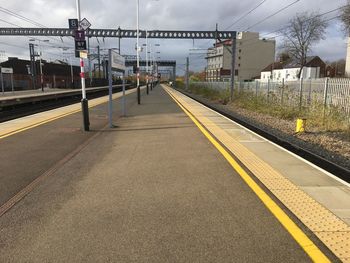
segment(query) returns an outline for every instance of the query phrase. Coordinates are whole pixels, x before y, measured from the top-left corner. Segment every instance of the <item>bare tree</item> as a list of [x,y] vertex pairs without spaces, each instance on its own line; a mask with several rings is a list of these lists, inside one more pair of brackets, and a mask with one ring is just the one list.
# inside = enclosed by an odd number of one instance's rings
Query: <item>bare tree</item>
[[306,63],[306,59],[310,51],[311,51],[312,45],[318,42],[322,39],[324,39],[324,36],[327,25],[326,21],[323,20],[319,14],[313,13],[309,13],[305,12],[296,15],[295,17],[290,20],[289,25],[286,30],[282,32],[284,40],[283,46],[285,51],[290,55],[293,60],[295,60],[300,68],[298,75],[298,79],[301,76],[302,70]]
[[348,36],[350,32],[350,0],[347,0],[347,3],[341,10],[340,18],[343,24],[343,27],[344,31],[346,34]]

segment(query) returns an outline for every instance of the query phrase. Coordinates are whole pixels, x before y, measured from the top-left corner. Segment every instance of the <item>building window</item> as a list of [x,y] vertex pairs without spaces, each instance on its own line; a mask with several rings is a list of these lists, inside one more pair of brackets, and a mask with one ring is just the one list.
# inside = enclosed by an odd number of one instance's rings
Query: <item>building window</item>
[[239,57],[239,59],[240,61],[241,57]]
[[238,76],[238,70],[235,70],[235,75]]
[[241,49],[239,49],[239,53],[241,53]]
[[242,64],[238,64],[238,67],[242,66],[240,65]]

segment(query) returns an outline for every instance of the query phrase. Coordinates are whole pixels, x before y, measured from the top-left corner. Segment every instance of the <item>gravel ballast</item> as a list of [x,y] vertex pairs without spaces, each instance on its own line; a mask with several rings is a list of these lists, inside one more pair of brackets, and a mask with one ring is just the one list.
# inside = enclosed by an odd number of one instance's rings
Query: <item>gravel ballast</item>
[[240,108],[233,104],[224,105],[216,101],[213,101],[196,94],[189,93],[179,90],[198,101],[203,103],[238,120],[239,120],[276,137],[282,142],[286,142],[309,152],[319,156],[334,164],[344,168],[350,171],[350,142],[343,132],[324,132],[312,130],[311,129],[304,133],[299,134],[295,134],[295,121],[278,118],[269,115]]

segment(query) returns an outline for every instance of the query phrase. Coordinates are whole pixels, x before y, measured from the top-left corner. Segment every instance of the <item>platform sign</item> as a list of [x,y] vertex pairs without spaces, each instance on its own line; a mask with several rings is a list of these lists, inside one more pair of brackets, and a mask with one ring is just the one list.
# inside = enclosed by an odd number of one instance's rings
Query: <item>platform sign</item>
[[81,27],[83,30],[87,30],[91,25],[91,23],[85,18],[84,18],[79,22],[81,23],[79,23]]
[[125,58],[118,53],[111,49],[109,49],[108,56],[108,69],[109,91],[109,101],[108,106],[109,124],[111,128],[114,127],[112,121],[113,106],[112,90],[113,92],[112,77],[113,71],[117,71],[122,72],[123,83],[123,87],[122,89],[123,93],[122,100],[122,115],[125,116],[126,114],[126,108],[125,87]]
[[126,67],[125,66],[125,58],[116,52],[112,50],[111,51],[111,65],[112,69],[121,71],[125,71]]
[[75,33],[75,40],[78,41],[84,41],[85,39],[85,31],[83,30],[76,30]]
[[68,19],[69,27],[69,29],[77,30],[79,26],[78,19]]
[[82,51],[87,50],[87,45],[85,40],[76,40],[75,43],[75,50],[78,51]]
[[0,67],[0,71],[1,75],[0,73],[1,83],[2,93],[5,94],[4,83],[3,73],[4,74],[11,74],[10,77],[11,75],[11,80],[12,92],[14,92],[13,77],[13,68],[8,68]]
[[80,51],[79,54],[80,58],[84,58],[87,59],[88,57],[88,52],[86,51]]
[[1,67],[1,73],[6,74],[13,74],[13,68],[7,68]]

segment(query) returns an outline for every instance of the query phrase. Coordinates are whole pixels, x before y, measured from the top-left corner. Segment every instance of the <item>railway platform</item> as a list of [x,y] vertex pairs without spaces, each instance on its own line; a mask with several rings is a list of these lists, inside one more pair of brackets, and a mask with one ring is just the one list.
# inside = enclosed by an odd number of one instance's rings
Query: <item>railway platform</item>
[[80,103],[0,124],[0,153],[3,158],[0,169],[0,262],[312,262],[350,262],[350,188],[348,184],[297,156],[287,151],[165,85],[157,86],[147,97],[143,89],[141,105],[137,105],[135,89],[127,91],[127,116],[120,117],[120,94],[114,94],[114,128],[107,128],[107,106],[105,97],[90,101],[91,132],[85,133],[81,131]]

